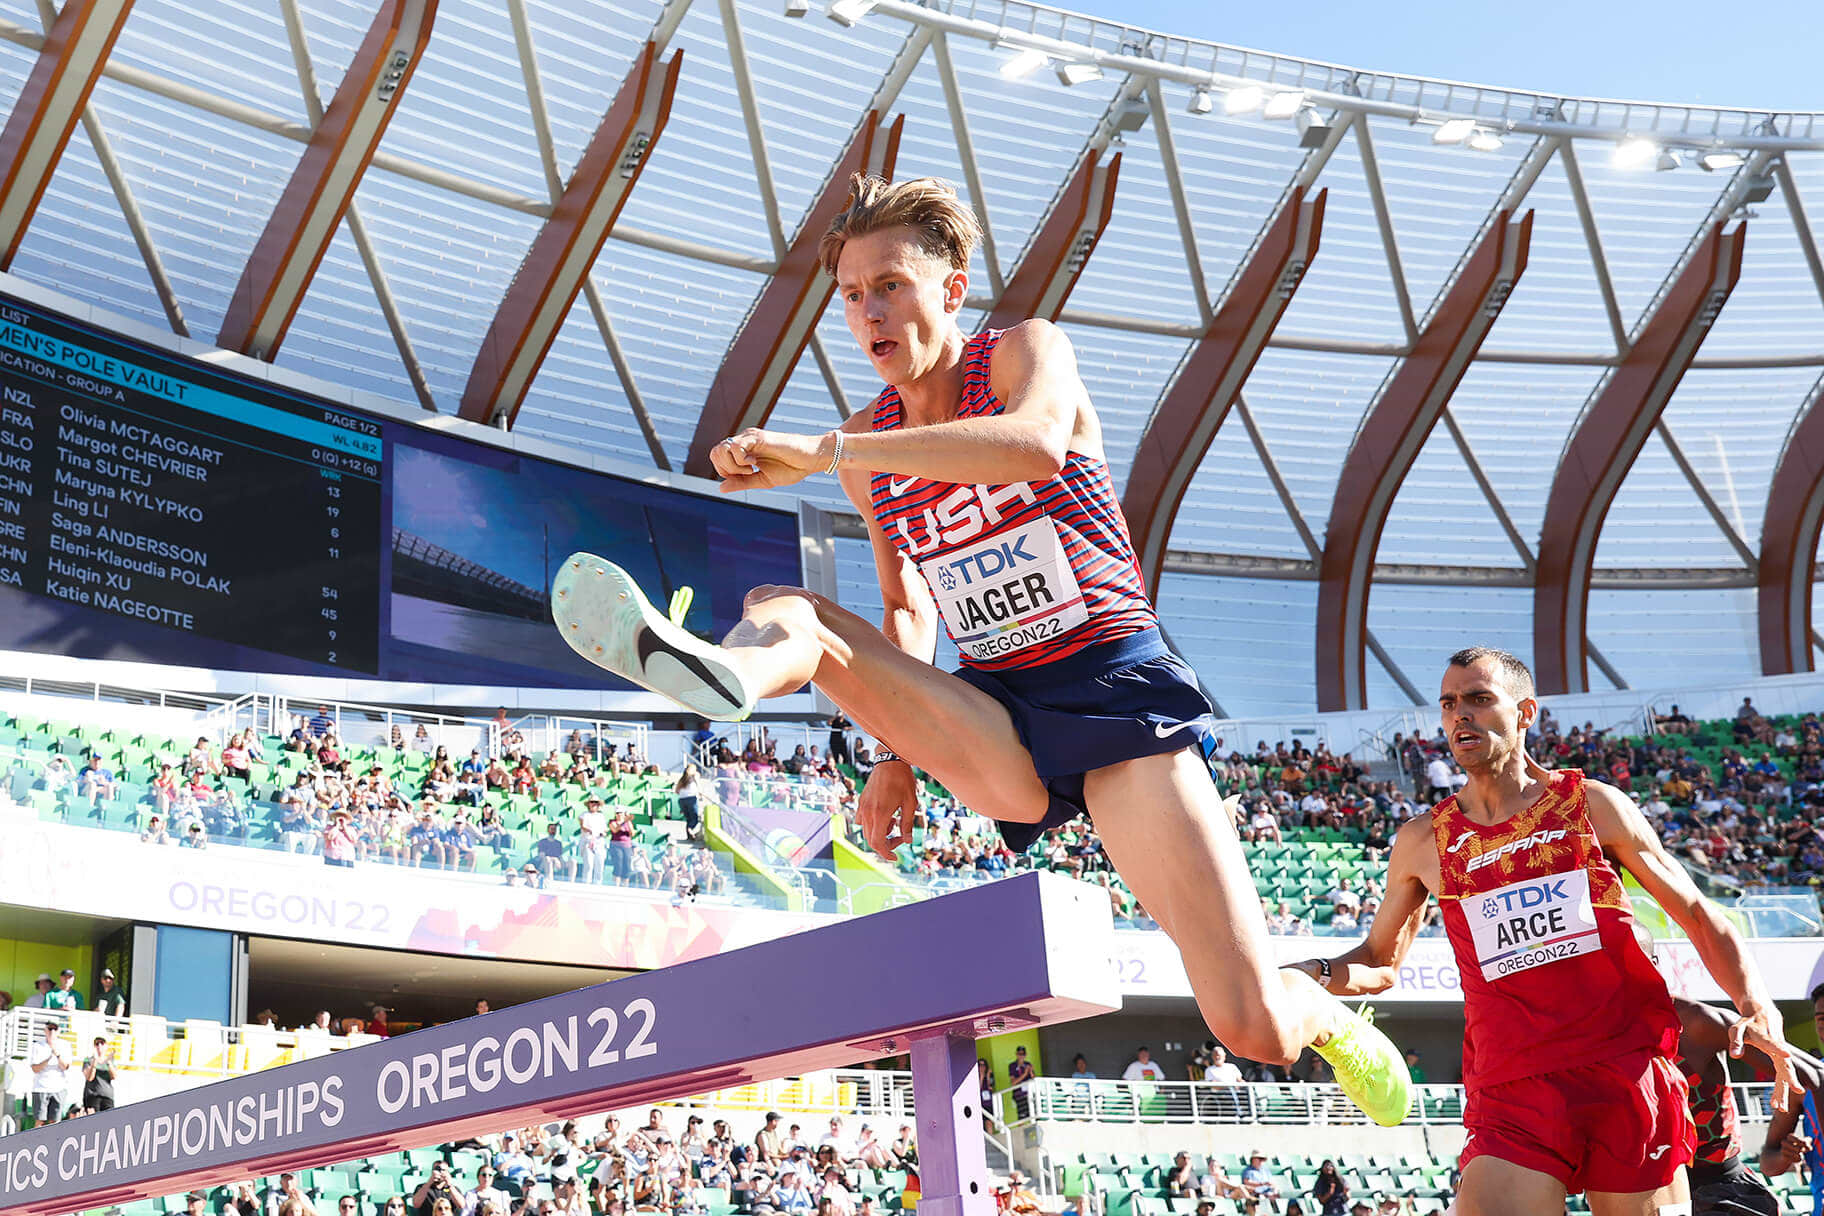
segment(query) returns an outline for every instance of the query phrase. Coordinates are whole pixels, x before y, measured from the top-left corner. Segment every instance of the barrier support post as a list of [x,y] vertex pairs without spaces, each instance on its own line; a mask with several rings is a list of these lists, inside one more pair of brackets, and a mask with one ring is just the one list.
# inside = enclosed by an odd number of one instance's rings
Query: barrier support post
[[948,1033],[913,1040],[910,1049],[915,1108],[917,1112],[920,1192],[918,1209],[922,1216],[989,1216],[996,1210],[988,1180],[977,1068],[976,1040],[959,1034]]

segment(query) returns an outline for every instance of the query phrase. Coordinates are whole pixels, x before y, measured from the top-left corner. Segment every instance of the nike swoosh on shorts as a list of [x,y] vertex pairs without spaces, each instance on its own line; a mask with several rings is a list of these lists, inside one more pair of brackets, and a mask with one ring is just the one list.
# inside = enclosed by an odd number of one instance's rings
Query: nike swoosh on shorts
[[1163,739],[1192,725],[1188,721],[1174,724],[1154,723],[1153,728],[1156,737]]

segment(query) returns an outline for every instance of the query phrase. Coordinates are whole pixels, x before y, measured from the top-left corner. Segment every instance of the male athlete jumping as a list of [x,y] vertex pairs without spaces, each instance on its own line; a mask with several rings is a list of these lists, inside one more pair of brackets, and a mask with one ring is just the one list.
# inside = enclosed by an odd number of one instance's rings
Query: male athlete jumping
[[[1340,1084],[1377,1122],[1397,1124],[1409,1106],[1408,1077],[1391,1042],[1300,972],[1275,970],[1251,878],[1201,752],[1211,740],[1212,706],[1190,670],[1164,647],[1108,472],[1098,420],[1063,332],[1039,319],[969,337],[958,328],[978,229],[971,212],[944,183],[857,177],[849,206],[822,240],[823,265],[835,277],[850,330],[888,387],[836,431],[810,436],[751,429],[719,443],[711,455],[725,490],[777,488],[832,471],[867,523],[886,613],[880,630],[825,598],[798,588],[760,587],[748,595],[744,617],[718,647],[695,638],[652,608],[626,573],[600,557],[574,555],[553,584],[553,614],[566,639],[585,658],[710,717],[740,720],[763,698],[792,693],[813,680],[857,725],[892,749],[871,772],[858,813],[871,845],[885,857],[908,838],[917,796],[914,761],[972,808],[1001,820],[1011,848],[1024,849],[1046,828],[1090,811],[1109,855],[1146,910],[1178,943],[1202,1012],[1217,1037],[1246,1057],[1288,1064],[1309,1044],[1333,1064]],[[963,656],[961,670],[948,674],[932,666],[939,617]]]
[[1456,1208],[1461,1216],[1540,1216],[1563,1213],[1567,1193],[1585,1191],[1593,1216],[1661,1216],[1690,1211],[1684,1171],[1696,1139],[1683,1077],[1672,1060],[1681,1027],[1665,983],[1635,939],[1631,907],[1615,867],[1631,873],[1688,935],[1706,966],[1741,1014],[1726,1030],[1732,1055],[1751,1042],[1775,1064],[1775,1105],[1784,1107],[1795,1084],[1777,1012],[1733,926],[1662,849],[1644,816],[1627,796],[1574,770],[1547,772],[1525,753],[1525,731],[1540,712],[1530,672],[1515,655],[1474,647],[1451,656],[1440,689],[1442,725],[1468,785],[1401,828],[1393,844],[1385,897],[1363,943],[1334,960],[1302,964],[1340,995],[1374,992],[1390,987],[1420,925],[1428,893],[1436,893],[1461,977],[1466,1026],[1463,1060],[1466,1141]]

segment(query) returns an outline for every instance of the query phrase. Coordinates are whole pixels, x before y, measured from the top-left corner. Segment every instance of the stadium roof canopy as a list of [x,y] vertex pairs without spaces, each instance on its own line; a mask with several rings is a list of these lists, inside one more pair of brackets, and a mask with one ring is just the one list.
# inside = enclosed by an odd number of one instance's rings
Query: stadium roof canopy
[[[800,303],[802,358],[784,306],[803,261],[797,237],[845,162],[897,153],[895,174],[948,177],[974,204],[990,237],[971,272],[970,325],[1001,307],[1054,314],[1073,339],[1131,515],[1145,517],[1166,628],[1232,714],[1425,703],[1442,654],[1474,640],[1532,655],[1548,690],[1726,680],[1810,667],[1818,643],[1810,602],[1824,446],[1804,425],[1824,386],[1824,265],[1805,208],[1824,209],[1824,116],[1573,98],[1361,70],[1125,26],[1013,0],[599,0],[271,0],[70,0],[60,21],[120,22],[85,111],[18,243],[9,269],[93,304],[433,410],[512,413],[517,432],[682,471],[708,400],[733,419],[765,411],[744,387],[765,371],[781,380],[771,425],[823,430],[878,388],[835,307]],[[16,112],[71,106],[68,93],[27,87],[47,57],[81,52],[41,17],[0,19],[0,87]],[[583,290],[549,325],[549,355],[514,389],[513,344],[552,307],[534,291],[514,320],[501,305],[522,264]],[[315,270],[270,259],[274,208],[308,249],[312,205],[352,197]],[[865,547],[838,519],[844,598],[866,612],[874,595]],[[368,111],[332,103],[355,72]],[[590,267],[589,219],[612,227]],[[846,513],[827,481],[806,497]],[[245,294],[264,273],[278,295]]]

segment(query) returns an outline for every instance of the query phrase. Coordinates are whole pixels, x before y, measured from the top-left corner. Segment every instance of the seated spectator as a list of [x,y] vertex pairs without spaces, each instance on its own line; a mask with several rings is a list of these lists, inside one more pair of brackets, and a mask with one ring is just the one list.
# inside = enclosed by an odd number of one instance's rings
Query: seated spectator
[[53,754],[46,763],[39,779],[43,787],[54,795],[61,793],[75,784],[76,776],[63,754]]
[[80,772],[77,783],[78,795],[89,800],[90,806],[96,806],[105,799],[111,799],[116,789],[115,773],[103,764],[99,753],[91,753],[87,764]]
[[1276,843],[1282,843],[1282,836],[1278,819],[1266,800],[1257,802],[1248,823],[1248,840],[1255,842],[1270,841]]
[[[1227,1174],[1213,1155],[1208,1161],[1208,1172],[1199,1179],[1199,1191],[1204,1197],[1244,1200],[1252,1197],[1252,1193],[1238,1181]],[[1198,1209],[1201,1216],[1203,1207],[1211,1205],[1200,1204]]]
[[220,760],[220,768],[223,774],[245,780],[251,777],[251,757],[243,736],[238,733],[230,737],[222,752]]
[[208,840],[203,823],[191,822],[188,827],[186,834],[178,841],[178,847],[199,850],[208,848]]
[[1181,1150],[1175,1154],[1172,1167],[1165,1172],[1162,1183],[1168,1198],[1195,1198],[1197,1191],[1197,1180],[1187,1152]]
[[446,858],[443,832],[435,810],[436,803],[430,800],[422,802],[417,820],[406,832],[407,850],[414,866],[437,868],[442,868]]
[[1257,1150],[1250,1154],[1249,1163],[1242,1171],[1240,1181],[1243,1188],[1256,1198],[1278,1199],[1279,1190],[1270,1172],[1266,1167],[1266,1156]]
[[466,812],[458,810],[443,835],[445,856],[450,869],[474,872],[477,862],[477,842],[476,837],[466,818]]
[[161,845],[169,845],[173,843],[165,829],[163,817],[155,814],[149,817],[145,830],[141,832],[140,839],[142,843]]

